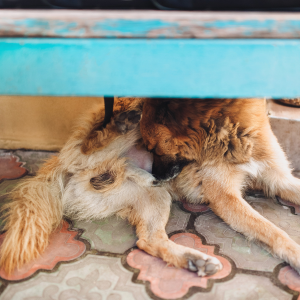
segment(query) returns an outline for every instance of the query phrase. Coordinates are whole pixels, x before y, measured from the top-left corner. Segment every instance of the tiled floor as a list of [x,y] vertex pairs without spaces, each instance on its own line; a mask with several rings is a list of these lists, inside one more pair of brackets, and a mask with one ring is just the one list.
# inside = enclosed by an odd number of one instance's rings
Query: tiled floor
[[[170,219],[166,229],[171,239],[176,243],[194,248],[219,258],[224,267],[222,271],[212,276],[201,278],[186,270],[177,269],[139,250],[135,245],[136,239],[135,230],[126,221],[113,217],[92,222],[72,222],[72,220],[65,220],[61,227],[52,235],[50,243],[45,253],[37,260],[17,271],[9,277],[0,269],[0,299],[33,299],[57,299],[62,300],[67,299],[140,300],[145,299],[238,300],[251,300],[300,299],[300,276],[286,264],[271,255],[257,244],[247,241],[244,236],[234,231],[204,205],[193,205],[184,202],[173,204]],[[22,178],[34,175],[44,160],[56,153],[27,151],[0,151],[0,207],[10,199],[8,193]],[[281,199],[274,200],[266,199],[260,192],[249,192],[246,199],[256,210],[288,233],[296,242],[300,243],[300,208]],[[0,216],[0,231],[2,225]]]

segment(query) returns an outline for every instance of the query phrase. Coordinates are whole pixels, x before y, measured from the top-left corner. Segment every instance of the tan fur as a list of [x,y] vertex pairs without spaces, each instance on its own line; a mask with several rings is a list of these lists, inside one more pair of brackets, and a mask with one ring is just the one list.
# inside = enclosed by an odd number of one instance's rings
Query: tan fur
[[[262,99],[199,101],[195,100],[175,101],[133,98],[120,98],[116,100],[112,121],[103,129],[104,112],[98,108],[85,115],[57,158],[53,158],[43,167],[35,178],[25,181],[12,194],[13,201],[7,205],[8,212],[5,238],[1,248],[1,264],[8,273],[40,255],[48,244],[49,234],[60,224],[63,214],[74,219],[85,220],[104,218],[114,214],[127,219],[135,226],[139,239],[137,243],[138,247],[178,267],[188,268],[202,275],[209,274],[209,268],[213,266],[215,272],[223,268],[218,260],[198,251],[174,243],[168,239],[165,228],[169,215],[172,198],[177,200],[184,196],[192,203],[207,202],[214,211],[234,228],[251,238],[257,238],[271,248],[275,254],[289,262],[300,271],[300,264],[298,260],[299,246],[282,231],[257,213],[242,198],[242,190],[248,186],[262,188],[270,196],[277,194],[289,200],[299,204],[300,185],[298,180],[291,175],[286,158],[271,130],[265,111],[265,103]],[[167,181],[158,182],[151,174],[139,166],[138,156],[142,154],[145,159],[152,162],[151,155],[145,151],[141,136],[148,150],[153,152],[154,161],[153,166],[159,165],[174,166],[177,173],[171,174]],[[137,122],[138,116],[143,111],[140,127]]]
[[7,230],[4,241],[1,247],[1,252],[0,263],[8,273],[11,273],[15,267],[19,268],[24,264],[38,257],[45,249],[48,244],[49,236],[54,229],[60,224],[62,217],[61,192],[59,184],[61,174],[58,172],[59,168],[59,160],[55,157],[47,162],[39,171],[37,176],[23,181],[11,194],[13,201],[3,207],[3,209],[8,209],[6,217],[7,221],[3,230]]
[[[247,187],[263,189],[266,195],[270,197],[277,195],[294,203],[300,204],[300,180],[293,176],[288,162],[271,129],[265,107],[265,101],[261,99],[193,100],[184,101],[178,100],[163,103],[149,98],[144,105],[143,117],[140,126],[144,141],[148,149],[154,153],[154,172],[156,163],[158,167],[163,165],[170,167],[170,160],[175,166],[177,160],[186,160],[190,162],[177,177],[164,184],[175,199],[182,197],[193,203],[203,202],[208,203],[212,210],[233,228],[251,239],[257,239],[266,245],[274,254],[288,262],[300,272],[300,247],[283,231],[257,213],[242,197],[243,190]],[[163,118],[161,111],[164,111]]]
[[[205,254],[179,246],[169,241],[164,229],[167,222],[170,210],[171,198],[165,188],[152,186],[153,176],[144,170],[135,165],[135,161],[128,157],[128,151],[136,145],[142,150],[140,131],[138,124],[121,135],[115,123],[116,117],[123,112],[141,110],[143,101],[139,99],[121,98],[116,103],[113,120],[104,128],[100,127],[104,117],[103,111],[96,108],[82,118],[74,132],[58,156],[46,163],[35,178],[26,180],[13,191],[11,195],[13,201],[5,207],[8,209],[6,228],[7,232],[1,248],[1,265],[8,274],[40,255],[48,244],[50,233],[60,224],[63,214],[77,220],[88,220],[104,218],[116,214],[123,218],[128,218],[131,223],[137,227],[137,233],[140,238],[137,245],[151,253],[162,257],[178,266],[186,266],[186,260],[182,256],[185,252],[198,257],[207,257]],[[111,173],[114,180],[108,182],[103,174]],[[173,253],[176,248],[178,253]]]

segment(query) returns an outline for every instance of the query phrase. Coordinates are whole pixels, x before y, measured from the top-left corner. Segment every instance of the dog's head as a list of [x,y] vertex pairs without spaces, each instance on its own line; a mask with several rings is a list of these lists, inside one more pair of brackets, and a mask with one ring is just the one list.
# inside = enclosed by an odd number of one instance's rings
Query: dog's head
[[177,176],[185,166],[195,160],[195,155],[200,144],[201,132],[196,131],[198,127],[190,117],[194,114],[189,111],[193,109],[191,105],[186,106],[184,101],[176,99],[148,99],[145,103],[143,109],[143,114],[140,125],[141,133],[145,144],[148,150],[153,153],[153,163],[152,174],[159,180],[169,180]]

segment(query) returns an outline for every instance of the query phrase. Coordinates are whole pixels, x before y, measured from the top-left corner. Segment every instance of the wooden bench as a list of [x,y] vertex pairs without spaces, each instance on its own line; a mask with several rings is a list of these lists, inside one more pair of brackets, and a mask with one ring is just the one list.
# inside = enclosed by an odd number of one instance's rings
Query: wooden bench
[[125,11],[23,10],[0,10],[0,95],[51,95],[102,96],[125,95],[169,97],[300,97],[300,13],[256,13],[149,11]]

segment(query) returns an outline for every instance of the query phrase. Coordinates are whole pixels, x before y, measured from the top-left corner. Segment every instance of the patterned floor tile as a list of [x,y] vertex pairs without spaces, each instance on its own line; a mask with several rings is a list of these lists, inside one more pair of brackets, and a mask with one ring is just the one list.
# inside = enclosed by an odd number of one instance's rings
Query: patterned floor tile
[[[287,267],[282,268],[279,273],[278,278],[280,280],[282,284],[286,285],[291,289],[300,292],[300,276],[294,269],[289,266],[285,266]],[[300,300],[300,296],[299,295],[298,300]]]
[[[294,209],[294,211],[296,215],[300,215],[300,206],[290,202],[282,199],[279,197],[277,197],[280,203],[285,206],[293,207]],[[288,207],[285,207],[285,209],[288,209]]]
[[292,300],[292,295],[282,290],[276,286],[268,279],[260,276],[256,276],[243,274],[237,274],[234,278],[229,281],[220,283],[215,283],[211,291],[207,293],[198,293],[191,297],[190,300]]
[[[4,180],[4,181],[0,183],[0,211],[2,207],[2,206],[10,201],[10,197],[8,193],[20,182],[27,177],[23,177],[22,179],[10,180]],[[1,231],[4,225],[2,216],[3,214],[4,213],[0,212],[0,231]]]
[[256,198],[264,198],[265,196],[263,191],[261,190],[252,190],[248,189],[250,190],[246,190],[246,197],[248,196]]
[[19,158],[9,153],[1,153],[0,156],[0,182],[4,180],[5,179],[16,179],[22,177],[26,175],[27,171],[23,166],[22,168],[23,163],[19,162]]
[[[261,271],[273,271],[275,266],[282,262],[281,260],[275,258],[262,248],[254,243],[247,240],[244,236],[233,230],[212,212],[209,212],[198,217],[195,222],[195,227],[198,232],[204,236],[209,244],[218,244],[220,247],[220,253],[224,253],[234,260],[238,268]],[[252,197],[248,196],[246,198],[249,204],[261,214],[290,235],[296,242],[300,243],[300,230],[299,226],[300,218],[292,213],[289,208],[279,205],[270,199]]]
[[21,179],[11,180],[6,180],[0,183],[0,197],[6,197],[7,199],[7,193],[9,193],[22,179],[27,178],[27,176]]
[[53,156],[59,154],[56,152],[34,151],[33,151],[16,150],[15,152],[14,150],[14,154],[19,157],[21,161],[25,163],[24,166],[28,171],[30,175],[36,175],[36,173],[45,161]]
[[134,229],[127,221],[122,219],[114,216],[100,220],[92,221],[93,222],[80,221],[74,222],[74,227],[79,228],[85,230],[81,237],[89,241],[91,245],[92,249],[96,249],[100,251],[116,253],[123,253],[129,249],[135,246],[137,239]]
[[218,258],[221,262],[223,266],[222,270],[214,275],[207,277],[198,277],[197,274],[184,269],[179,269],[172,266],[168,266],[165,262],[160,259],[150,255],[141,250],[133,250],[127,257],[127,261],[130,266],[140,270],[138,277],[139,280],[148,280],[151,284],[151,289],[154,294],[159,297],[169,299],[175,299],[184,296],[188,291],[190,287],[195,286],[206,288],[208,279],[218,279],[227,277],[231,271],[231,264],[224,258],[214,254],[214,246],[203,245],[200,238],[193,234],[187,233],[180,233],[172,236],[171,238],[175,243],[196,249]]
[[[28,277],[38,270],[42,269],[49,270],[53,269],[55,265],[59,262],[64,261],[69,261],[79,257],[84,253],[86,248],[84,243],[73,238],[77,235],[77,231],[68,231],[69,224],[64,221],[61,227],[55,231],[52,235],[50,239],[49,245],[46,249],[44,253],[37,259],[26,265],[20,269],[14,271],[11,275],[7,275],[0,267],[0,277],[9,280],[19,280]],[[5,234],[0,236],[0,244],[2,243],[4,238],[5,238]]]
[[89,255],[83,259],[73,263],[61,265],[57,271],[51,274],[39,273],[36,277],[24,282],[17,284],[12,284],[8,286],[2,295],[1,300],[53,300],[57,299],[62,300],[70,299],[84,300],[82,299],[93,300],[99,299],[114,300],[145,300],[151,298],[146,294],[144,285],[136,284],[131,281],[132,273],[124,268],[121,263],[120,258],[108,257],[102,257],[93,255]]
[[187,202],[184,200],[182,200],[183,207],[187,210],[193,212],[205,212],[210,210],[210,209],[207,205],[201,204],[194,204]]
[[[100,251],[115,253],[123,253],[136,245],[137,237],[134,228],[129,224],[127,220],[124,220],[115,216],[90,222],[82,221],[73,222],[75,227],[85,230],[81,237],[89,241],[91,245],[92,249],[96,249]],[[166,229],[167,233],[185,229],[189,220],[190,214],[182,211],[178,206],[178,204],[174,203],[171,208],[170,218],[167,224]]]
[[288,209],[278,204],[274,201],[266,198],[256,199],[248,196],[247,200],[258,212],[269,220],[277,226],[289,234],[289,236],[299,244],[300,244],[300,226],[299,228],[300,217],[291,213],[290,209]]
[[183,211],[179,208],[179,204],[177,203],[172,203],[170,215],[169,220],[166,226],[166,231],[168,234],[179,230],[185,230],[186,227],[188,223],[190,216],[190,214]]
[[[41,258],[14,274],[10,279],[15,280],[29,276],[39,269],[53,270],[50,273],[41,272],[31,278],[18,283],[11,282],[0,297],[0,299],[34,299],[58,300],[71,299],[100,299],[113,300],[150,299],[145,290],[145,286],[141,284],[136,284],[132,282],[133,273],[123,268],[119,258],[90,255],[76,261],[61,265],[53,271],[54,266],[60,261],[69,261],[81,256],[85,249],[85,244],[73,238],[78,232],[67,230],[69,224],[65,223],[63,229],[55,234],[46,252]],[[246,240],[244,236],[234,231],[220,219],[214,215],[206,205],[194,205],[183,201],[183,204],[173,203],[169,221],[166,227],[168,233],[185,230],[192,213],[203,213],[195,220],[195,226],[198,232],[205,237],[208,244],[215,244],[220,246],[220,252],[232,258],[238,268],[261,271],[271,271],[282,261],[274,258],[259,246]],[[214,282],[211,291],[195,294],[188,299],[195,300],[224,300],[257,300],[292,299],[292,295],[274,285],[268,278],[246,274],[236,274],[233,279],[228,280],[231,269],[231,263],[224,258],[213,254],[214,246],[203,245],[200,238],[190,233],[179,233],[171,237],[175,242],[217,256],[225,267],[222,271],[211,277],[215,279],[224,279],[224,282]],[[153,257],[140,250],[134,250],[127,257],[129,265],[140,270],[138,279],[149,281],[153,295],[167,299],[172,299],[183,297],[192,286],[207,288],[207,278],[200,278],[194,273],[168,266],[161,260]],[[133,227],[126,221],[114,216],[106,219],[92,222],[76,222],[74,226],[85,230],[82,237],[89,241],[93,249],[101,251],[120,254],[135,246],[137,238]],[[300,207],[280,199],[282,206],[264,198],[260,191],[249,191],[247,198],[250,204],[264,216],[287,232],[296,242],[300,243],[300,217],[293,214],[288,206],[294,206],[296,214],[300,214]],[[46,159],[58,153],[53,152],[31,151],[0,151],[0,159],[13,158],[8,169],[19,168],[28,170],[29,175],[34,175]],[[283,267],[279,273],[279,280],[293,290],[300,292],[300,277],[291,267]],[[9,201],[9,196],[5,194],[13,189],[21,179],[9,180],[4,179],[0,184],[0,207]],[[0,175],[7,171],[0,162]],[[0,270],[0,277],[7,278],[4,273]],[[3,226],[0,215],[0,231]],[[19,160],[26,163],[22,167]],[[300,171],[294,175],[300,177]],[[3,239],[0,235],[0,245]]]

